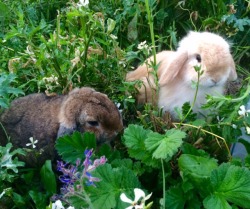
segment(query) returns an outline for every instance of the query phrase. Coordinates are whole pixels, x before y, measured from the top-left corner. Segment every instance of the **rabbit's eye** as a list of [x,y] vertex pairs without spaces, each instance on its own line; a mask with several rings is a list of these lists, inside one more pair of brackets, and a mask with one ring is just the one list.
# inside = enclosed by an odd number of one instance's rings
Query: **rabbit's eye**
[[200,63],[201,61],[201,57],[198,53],[196,56],[196,60]]
[[98,126],[99,125],[98,121],[87,121],[87,123],[91,126]]

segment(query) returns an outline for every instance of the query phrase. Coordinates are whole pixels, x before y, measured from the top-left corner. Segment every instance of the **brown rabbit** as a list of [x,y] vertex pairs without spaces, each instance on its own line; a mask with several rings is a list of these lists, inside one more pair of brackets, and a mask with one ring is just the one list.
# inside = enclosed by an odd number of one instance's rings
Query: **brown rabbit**
[[[205,114],[204,110],[199,109],[202,104],[206,103],[206,95],[210,95],[223,94],[225,85],[228,80],[231,81],[237,79],[237,75],[234,62],[230,50],[229,44],[220,36],[209,32],[191,32],[180,41],[177,51],[165,51],[161,52],[156,55],[157,64],[159,64],[157,73],[159,81],[159,95],[156,91],[156,85],[152,73],[152,69],[146,64],[141,65],[134,71],[127,73],[126,81],[143,80],[143,85],[138,90],[139,92],[137,98],[138,103],[144,103],[148,102],[157,105],[165,111],[170,112],[174,119],[178,118],[174,109],[177,107],[181,108],[184,103],[187,102],[193,103],[195,92],[192,83],[198,81],[198,75],[193,66],[200,66],[203,73],[200,78],[197,98],[193,110],[195,112],[200,112],[201,114]],[[145,62],[149,63],[154,60],[152,56]]]
[[[54,157],[54,148],[55,140],[59,137],[67,134],[71,134],[75,131],[86,132],[93,132],[96,136],[98,143],[108,142],[117,135],[117,134],[123,127],[122,119],[117,107],[115,105],[106,95],[98,92],[91,88],[84,87],[82,88],[76,88],[67,95],[46,96],[45,94],[33,94],[17,99],[12,102],[11,107],[4,112],[0,117],[0,121],[5,129],[14,147],[29,148],[25,145],[30,142],[28,138],[32,137],[38,141],[35,149],[42,153],[37,162],[33,159],[27,161],[29,165],[33,165],[40,164],[39,160],[49,159]],[[1,127],[0,132],[0,141],[1,145],[5,145],[7,142],[3,129]]]

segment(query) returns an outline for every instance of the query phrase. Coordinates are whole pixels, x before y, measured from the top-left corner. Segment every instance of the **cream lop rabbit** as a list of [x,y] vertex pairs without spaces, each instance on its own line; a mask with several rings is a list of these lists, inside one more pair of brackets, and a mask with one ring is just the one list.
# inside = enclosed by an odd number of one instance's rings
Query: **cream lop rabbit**
[[[141,88],[138,88],[138,92],[137,99],[138,103],[145,103],[147,102],[155,104],[163,108],[164,111],[169,111],[174,119],[177,119],[177,114],[175,110],[175,107],[181,108],[184,103],[188,102],[192,103],[195,95],[195,89],[191,83],[198,81],[198,75],[193,66],[200,66],[203,73],[200,78],[197,99],[192,111],[197,112],[206,113],[200,109],[202,104],[206,103],[206,95],[210,95],[223,94],[225,85],[228,80],[232,81],[237,79],[237,75],[234,62],[231,54],[229,45],[221,36],[208,32],[189,32],[189,34],[180,41],[177,51],[163,51],[157,54],[156,57],[157,64],[159,64],[157,73],[159,81],[159,95],[156,94],[156,85],[152,73],[152,69],[145,64],[141,65],[134,71],[127,73],[126,81],[142,80],[143,84]],[[145,62],[149,63],[154,59],[151,57]]]
[[[91,88],[84,87],[82,88],[76,88],[67,95],[46,96],[45,94],[33,94],[19,98],[13,101],[10,108],[3,112],[0,118],[0,121],[5,129],[14,147],[20,147],[25,148],[27,143],[30,143],[29,138],[32,137],[37,141],[36,150],[43,150],[39,160],[50,159],[54,157],[54,150],[55,140],[59,137],[67,134],[71,134],[75,131],[86,132],[93,132],[96,136],[98,143],[105,143],[114,138],[123,127],[122,119],[118,109],[114,103],[104,94],[98,92]],[[7,143],[4,131],[0,127],[0,145],[4,145]],[[25,160],[31,165],[36,165],[35,159],[27,159],[27,156]]]

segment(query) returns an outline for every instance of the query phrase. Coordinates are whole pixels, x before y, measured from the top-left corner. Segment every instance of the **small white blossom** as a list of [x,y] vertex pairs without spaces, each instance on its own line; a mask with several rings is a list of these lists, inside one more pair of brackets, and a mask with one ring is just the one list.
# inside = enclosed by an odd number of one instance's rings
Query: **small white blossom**
[[237,129],[237,125],[233,124],[232,123],[232,128]]
[[112,34],[110,34],[110,37],[114,40],[118,39],[116,38],[118,37]]
[[30,137],[29,139],[31,143],[27,143],[26,146],[32,146],[32,148],[35,148],[37,146],[34,144],[38,143],[38,140],[35,140],[35,142],[33,137]]
[[246,130],[247,134],[250,134],[250,127],[246,126]]
[[218,121],[218,123],[217,127],[220,128],[220,123],[224,120],[224,116],[223,118],[221,118],[218,116],[216,117]]
[[240,111],[239,109],[238,114],[241,116],[245,116],[243,117],[248,116],[248,114],[250,111],[250,110],[246,110],[245,106],[243,105],[241,105],[240,107]]
[[134,209],[132,208],[139,209],[143,209],[145,205],[145,201],[147,200],[151,197],[152,193],[148,194],[150,195],[145,196],[145,194],[143,190],[136,188],[134,189],[135,199],[133,200],[129,199],[125,194],[126,193],[122,193],[120,196],[120,198],[122,201],[130,204],[130,206],[125,209]]
[[58,200],[54,203],[52,203],[52,209],[64,209],[64,208],[61,201],[59,200]]
[[58,81],[58,77],[57,77],[53,75],[50,77],[44,77],[42,80],[46,83],[53,83],[53,82],[58,85],[59,85]]
[[78,8],[79,7],[83,6],[84,7],[88,6],[89,2],[89,0],[79,0],[79,3],[77,3]]
[[146,50],[148,54],[150,53],[152,49],[151,50],[151,46],[150,48],[147,43],[146,42],[146,41],[142,42],[138,45],[137,49],[138,48],[140,50]]

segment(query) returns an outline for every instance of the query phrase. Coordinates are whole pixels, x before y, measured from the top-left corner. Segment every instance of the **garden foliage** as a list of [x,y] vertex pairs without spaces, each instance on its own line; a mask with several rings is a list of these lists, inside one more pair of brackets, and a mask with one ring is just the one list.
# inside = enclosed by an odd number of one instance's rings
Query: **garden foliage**
[[[60,157],[57,162],[46,161],[42,167],[26,168],[24,163],[17,157],[24,154],[32,148],[13,149],[11,143],[0,147],[0,208],[56,208],[100,208],[104,209],[117,208],[152,208],[187,209],[233,209],[250,208],[250,143],[244,140],[250,133],[250,111],[248,106],[250,87],[249,83],[250,55],[250,5],[248,0],[216,1],[198,1],[112,0],[89,1],[85,0],[38,0],[15,1],[0,0],[0,111],[6,109],[14,98],[36,92],[56,93],[63,94],[75,87],[90,86],[108,95],[118,106],[123,116],[124,130],[112,143],[112,148],[106,144],[98,147],[93,134],[76,132],[71,136],[65,136],[57,139],[55,147]],[[232,84],[226,96],[207,96],[207,102],[203,107],[209,111],[208,117],[197,119],[191,108],[192,104],[184,104],[179,112],[181,120],[173,123],[161,110],[150,105],[140,106],[135,103],[135,88],[140,82],[125,82],[125,74],[140,64],[149,56],[156,52],[166,49],[175,50],[178,42],[189,30],[214,32],[220,34],[230,42],[240,82],[236,87]],[[231,155],[231,146],[238,141],[245,146],[246,152],[242,159]],[[148,63],[156,70],[154,63]]]

